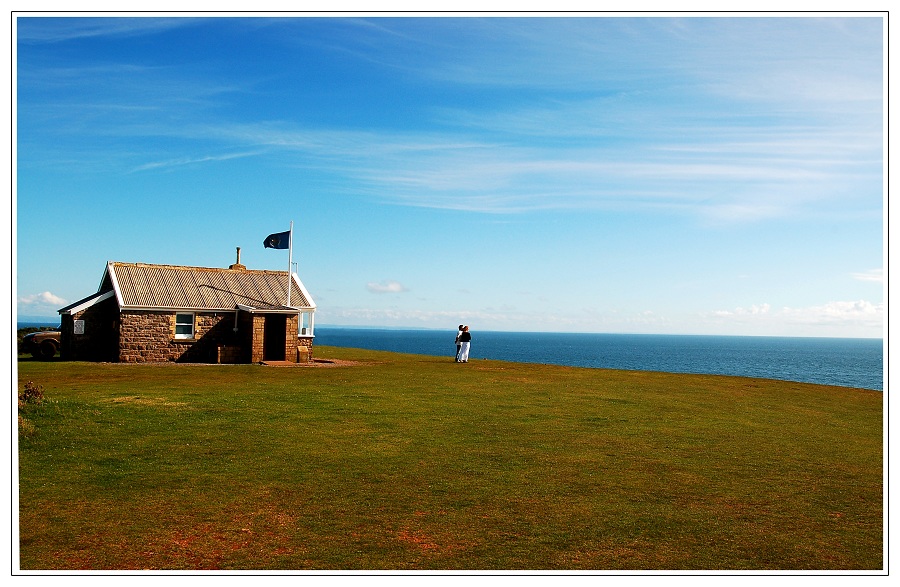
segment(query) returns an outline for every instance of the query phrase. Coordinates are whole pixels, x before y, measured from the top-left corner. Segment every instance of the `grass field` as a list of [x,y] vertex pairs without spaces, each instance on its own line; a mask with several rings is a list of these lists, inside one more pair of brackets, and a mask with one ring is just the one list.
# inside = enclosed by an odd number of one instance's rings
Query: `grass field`
[[21,569],[526,570],[882,570],[883,566],[883,397],[880,392],[753,379],[584,369],[475,360],[464,366],[442,358],[317,346],[317,357],[352,362],[313,367],[182,365],[136,365],[19,361],[19,390],[29,381],[44,388],[45,401],[20,409],[29,426],[19,436],[19,544]]

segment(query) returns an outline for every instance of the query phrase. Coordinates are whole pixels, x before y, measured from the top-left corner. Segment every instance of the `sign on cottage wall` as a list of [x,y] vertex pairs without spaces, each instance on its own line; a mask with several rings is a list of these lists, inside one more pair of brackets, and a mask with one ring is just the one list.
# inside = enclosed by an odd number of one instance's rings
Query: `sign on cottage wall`
[[77,335],[78,334],[85,334],[85,320],[74,320],[74,326],[73,333]]

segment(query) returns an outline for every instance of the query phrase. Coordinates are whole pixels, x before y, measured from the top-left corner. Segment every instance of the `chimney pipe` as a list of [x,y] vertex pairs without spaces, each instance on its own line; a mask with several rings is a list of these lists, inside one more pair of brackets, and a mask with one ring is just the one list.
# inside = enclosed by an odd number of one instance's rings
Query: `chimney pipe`
[[229,269],[238,270],[246,270],[246,266],[242,265],[240,261],[240,254],[241,248],[237,246],[236,251],[237,256],[236,263],[229,266]]

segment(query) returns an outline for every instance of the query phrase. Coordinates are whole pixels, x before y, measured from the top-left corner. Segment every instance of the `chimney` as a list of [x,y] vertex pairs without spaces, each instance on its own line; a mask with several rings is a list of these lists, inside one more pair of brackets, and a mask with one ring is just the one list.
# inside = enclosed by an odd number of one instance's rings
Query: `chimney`
[[240,261],[240,251],[241,251],[240,247],[236,247],[237,254],[236,263],[229,266],[229,269],[234,270],[246,270],[246,266],[242,265]]

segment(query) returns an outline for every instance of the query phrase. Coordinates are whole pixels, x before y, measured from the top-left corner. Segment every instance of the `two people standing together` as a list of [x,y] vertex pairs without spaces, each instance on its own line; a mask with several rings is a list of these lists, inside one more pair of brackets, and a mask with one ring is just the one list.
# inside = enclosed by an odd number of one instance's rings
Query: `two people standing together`
[[459,325],[459,327],[456,339],[457,352],[456,357],[456,362],[468,362],[471,339],[471,335],[469,331],[469,327],[464,325]]

